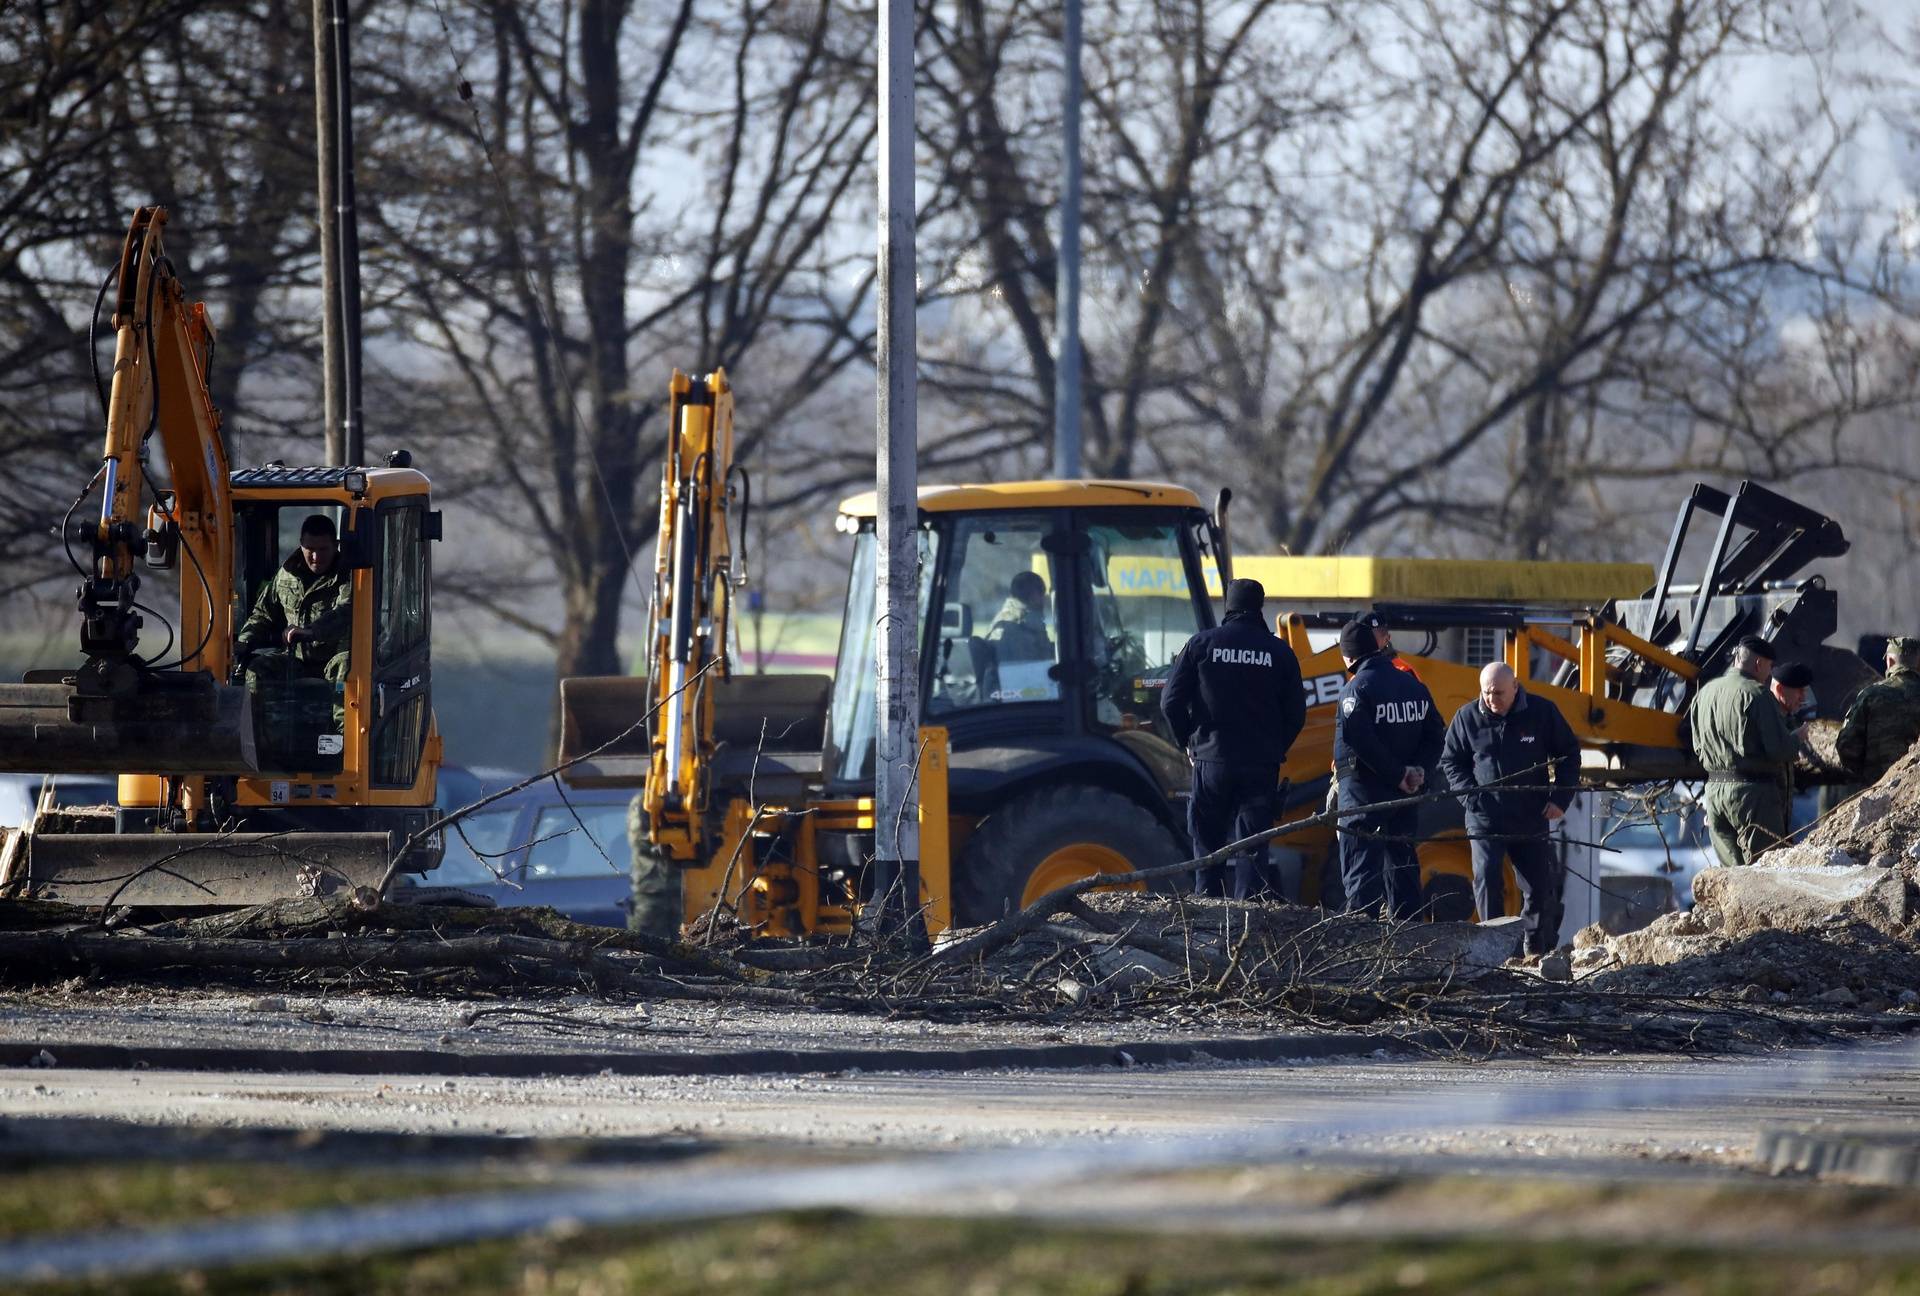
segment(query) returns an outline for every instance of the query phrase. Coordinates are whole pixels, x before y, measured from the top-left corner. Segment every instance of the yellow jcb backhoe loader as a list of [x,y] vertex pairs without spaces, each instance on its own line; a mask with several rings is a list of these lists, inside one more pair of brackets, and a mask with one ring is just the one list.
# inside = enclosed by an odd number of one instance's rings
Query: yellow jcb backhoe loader
[[[1164,728],[1158,693],[1183,642],[1215,619],[1209,592],[1232,575],[1223,493],[1213,512],[1180,486],[1132,481],[1037,481],[923,487],[920,494],[922,729],[919,770],[921,873],[929,929],[987,921],[1075,878],[1145,869],[1183,858],[1190,765]],[[562,757],[575,784],[639,788],[654,854],[676,872],[683,919],[729,907],[747,928],[770,935],[847,932],[866,894],[874,834],[876,505],[870,493],[842,503],[837,527],[852,538],[850,577],[835,675],[733,675],[728,634],[735,589],[746,580],[730,531],[749,499],[732,456],[732,395],[724,373],[698,381],[673,375],[646,676],[562,680]],[[1293,613],[1284,587],[1267,604],[1302,662],[1309,721],[1286,766],[1285,822],[1319,810],[1329,777],[1334,705],[1343,674],[1332,631],[1358,611],[1379,610],[1413,650],[1404,652],[1447,712],[1476,696],[1479,662],[1428,655],[1444,628],[1492,633],[1528,689],[1561,709],[1582,741],[1588,783],[1627,784],[1694,773],[1679,736],[1679,711],[1745,632],[1765,632],[1812,661],[1834,622],[1834,597],[1817,578],[1795,579],[1808,562],[1847,550],[1833,521],[1750,483],[1733,496],[1699,486],[1685,504],[1654,587],[1637,601],[1610,598],[1624,588],[1617,564],[1507,564],[1508,602],[1326,582]],[[1467,917],[1468,849],[1440,813],[1420,851],[1426,896],[1449,916]],[[1673,583],[1691,519],[1701,513],[1719,520],[1705,575],[1691,587]],[[1301,897],[1311,900],[1333,835],[1324,829],[1278,843],[1303,858]],[[1549,618],[1539,612],[1555,591],[1579,590],[1580,605]]]
[[[207,381],[215,340],[203,303],[191,303],[161,243],[166,211],[144,206],[134,214],[119,261],[113,321],[117,336],[103,463],[62,520],[61,538],[79,573],[80,662],[72,669],[31,672],[21,684],[0,685],[0,771],[118,774],[119,804],[109,813],[44,812],[0,843],[0,894],[89,904],[192,906],[243,904],[376,884],[399,848],[430,822],[440,748],[430,705],[430,544],[441,530],[427,478],[399,451],[381,468],[266,467],[232,472]],[[345,658],[331,678],[299,665],[243,683],[235,633],[299,545],[303,523],[315,514],[332,521],[351,602],[340,634]],[[178,615],[168,619],[140,602],[141,567],[178,573]],[[169,621],[173,638],[158,652],[142,655],[141,631],[148,616]],[[401,871],[422,872],[437,863],[437,847],[415,847]],[[166,486],[154,485],[148,458],[156,440],[167,462]]]

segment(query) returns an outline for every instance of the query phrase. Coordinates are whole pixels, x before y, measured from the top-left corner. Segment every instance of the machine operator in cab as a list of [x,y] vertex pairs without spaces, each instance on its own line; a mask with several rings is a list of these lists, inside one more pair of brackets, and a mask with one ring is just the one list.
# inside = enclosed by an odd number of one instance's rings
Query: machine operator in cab
[[[1382,651],[1372,627],[1356,620],[1344,626],[1339,637],[1342,656],[1352,674],[1336,703],[1334,756],[1340,810],[1346,811],[1416,795],[1425,789],[1427,771],[1441,754],[1444,730],[1428,689],[1409,671],[1396,668],[1392,658]],[[1341,816],[1338,835],[1342,882],[1348,911],[1385,912],[1396,919],[1412,919],[1419,910],[1420,888],[1416,844],[1418,813],[1416,805]]]
[[[351,573],[342,567],[335,523],[323,514],[312,514],[303,521],[297,548],[262,590],[236,638],[236,658],[243,664],[247,688],[257,692],[262,682],[311,678],[339,685],[347,675],[351,629]],[[342,722],[341,709],[336,703],[335,724]]]
[[[1224,623],[1190,637],[1175,658],[1160,703],[1173,737],[1189,754],[1193,767],[1188,819],[1194,853],[1201,858],[1274,825],[1279,770],[1305,722],[1305,700],[1298,660],[1290,647],[1269,630],[1263,616],[1264,590],[1258,581],[1240,578],[1228,585]],[[1195,894],[1249,899],[1264,886],[1258,862],[1265,850],[1234,857],[1231,873],[1218,861],[1196,869]]]

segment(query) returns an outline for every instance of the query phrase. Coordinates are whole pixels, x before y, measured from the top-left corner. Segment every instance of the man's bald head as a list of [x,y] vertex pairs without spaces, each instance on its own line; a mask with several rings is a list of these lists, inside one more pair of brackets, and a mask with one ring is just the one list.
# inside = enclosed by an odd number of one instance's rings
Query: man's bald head
[[1485,708],[1494,715],[1506,715],[1513,705],[1518,693],[1518,682],[1512,668],[1504,662],[1493,662],[1484,666],[1480,674],[1480,699]]

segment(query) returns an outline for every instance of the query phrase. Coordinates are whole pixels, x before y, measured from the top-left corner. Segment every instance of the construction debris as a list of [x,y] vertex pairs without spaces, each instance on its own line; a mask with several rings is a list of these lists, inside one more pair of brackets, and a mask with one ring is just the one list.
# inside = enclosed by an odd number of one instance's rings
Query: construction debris
[[1521,921],[1401,923],[1281,904],[1247,904],[1147,892],[1095,893],[1092,882],[1065,886],[989,926],[947,932],[931,952],[862,935],[832,943],[762,941],[724,925],[702,944],[574,924],[549,911],[402,905],[334,895],[138,927],[95,911],[55,905],[13,905],[0,949],[0,984],[27,986],[78,975],[92,982],[226,984],[258,994],[256,1011],[271,1012],[292,993],[359,991],[470,998],[512,990],[621,1002],[675,998],[953,1021],[1141,1023],[1258,1033],[1300,1028],[1387,1031],[1417,1046],[1471,1051],[1718,1051],[1920,1027],[1920,892],[1920,758],[1908,757],[1876,788],[1846,804],[1803,844],[1770,852],[1751,868],[1703,871],[1693,884],[1698,905],[1630,933],[1589,925],[1566,951],[1522,958]]
[[1694,909],[1664,916],[1640,931],[1615,935],[1591,926],[1575,938],[1576,949],[1603,949],[1608,959],[1593,974],[1593,984],[1622,991],[1691,994],[1732,991],[1745,1002],[1797,1003],[1875,1011],[1912,1006],[1920,997],[1902,998],[1902,992],[1920,982],[1920,749],[1898,762],[1877,785],[1840,804],[1800,843],[1774,848],[1747,868],[1708,868],[1694,877]]

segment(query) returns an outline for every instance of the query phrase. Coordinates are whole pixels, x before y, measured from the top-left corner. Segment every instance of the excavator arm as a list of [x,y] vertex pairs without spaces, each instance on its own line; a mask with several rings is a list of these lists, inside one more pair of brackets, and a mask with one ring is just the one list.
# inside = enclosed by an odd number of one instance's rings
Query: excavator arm
[[[61,540],[81,577],[76,597],[81,661],[76,668],[30,672],[22,684],[0,686],[0,770],[27,772],[141,772],[184,775],[254,773],[253,731],[245,689],[227,684],[232,648],[234,522],[226,452],[206,380],[215,340],[203,304],[190,302],[162,243],[165,209],[142,206],[133,217],[119,260],[114,315],[116,349],[101,465],[61,522]],[[142,656],[141,568],[176,568],[184,556],[173,650]],[[167,461],[171,489],[154,488],[148,457],[156,437]]]
[[704,841],[715,739],[716,688],[731,673],[728,651],[732,593],[738,582],[728,528],[733,447],[733,397],[724,370],[697,381],[676,370],[670,382],[669,434],[663,471],[650,633],[647,696],[650,751],[643,797],[656,844],[679,859],[695,858]]

